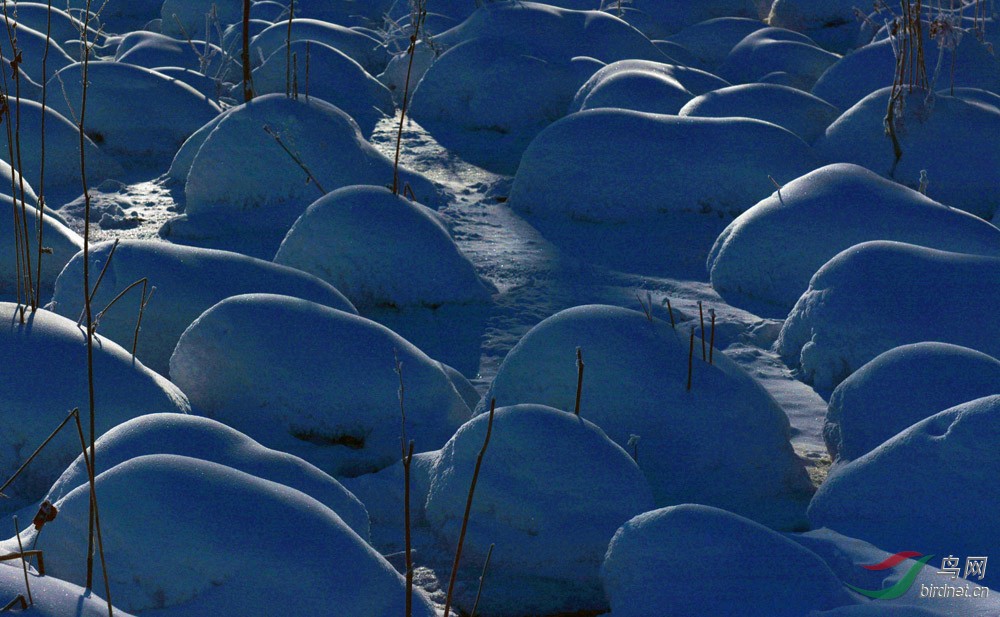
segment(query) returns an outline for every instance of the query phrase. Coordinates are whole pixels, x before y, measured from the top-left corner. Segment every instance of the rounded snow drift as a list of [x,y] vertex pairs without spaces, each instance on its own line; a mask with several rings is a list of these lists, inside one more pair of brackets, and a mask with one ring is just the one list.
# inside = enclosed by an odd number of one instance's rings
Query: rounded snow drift
[[759,524],[729,512],[706,506],[685,504],[647,512],[628,521],[612,538],[602,569],[602,578],[614,617],[628,617],[708,615],[796,617],[850,603],[851,599],[835,574],[819,556],[792,540]]
[[1000,257],[1000,231],[975,217],[939,204],[919,193],[853,164],[836,164],[823,167],[791,182],[738,217],[718,237],[707,261],[713,287],[730,304],[747,308],[758,314],[784,317],[806,289],[812,276],[828,261],[840,252],[862,242],[873,240],[893,240],[943,250]]
[[786,528],[801,526],[805,505],[813,493],[805,471],[789,443],[789,419],[769,394],[754,379],[716,350],[711,365],[698,357],[693,365],[692,388],[687,391],[689,333],[672,330],[670,325],[624,308],[592,305],[567,309],[547,319],[528,332],[508,354],[476,412],[484,412],[485,402],[494,399],[510,403],[535,403],[573,411],[577,387],[576,350],[580,349],[586,366],[581,399],[581,415],[601,427],[616,443],[637,455],[638,464],[649,481],[658,506],[698,502],[728,509],[773,527]]
[[262,293],[227,298],[204,313],[183,334],[170,361],[170,378],[187,391],[198,412],[224,422],[266,446],[295,454],[333,475],[354,476],[379,470],[399,460],[401,423],[396,362],[402,364],[407,434],[423,452],[441,447],[471,412],[439,363],[387,328],[361,317],[301,299]]
[[926,342],[897,347],[880,355],[847,378],[836,388],[831,396],[823,433],[829,452],[836,462],[846,462],[860,457],[910,426],[934,414],[959,404],[992,394],[1000,394],[1000,361],[988,355],[966,348],[950,344]]
[[[571,414],[535,404],[498,408],[479,475],[463,551],[464,568],[460,569],[455,604],[467,611],[473,607],[482,564],[491,545],[495,544],[489,571],[489,592],[483,595],[480,606],[483,614],[511,617],[606,609],[599,579],[599,569],[610,539],[621,523],[653,506],[648,484],[633,461],[595,425]],[[442,450],[431,472],[430,490],[426,504],[426,516],[433,530],[452,548],[457,542],[473,470],[488,429],[489,417],[484,414],[464,424]]]
[[[282,294],[302,298],[355,314],[357,310],[339,291],[315,277],[298,270],[236,253],[176,245],[153,240],[125,240],[118,243],[104,242],[91,246],[91,272],[105,274],[93,297],[93,304],[99,311],[133,283],[146,279],[149,288],[156,287],[155,293],[143,313],[136,354],[147,366],[163,374],[168,373],[170,357],[183,331],[206,310],[227,297],[254,292]],[[100,317],[99,332],[130,350],[136,340],[137,307],[144,291],[141,286],[130,291],[125,303],[117,304]],[[83,311],[82,284],[83,256],[81,251],[71,260],[56,280],[54,297],[48,309],[74,320]]]
[[835,256],[814,275],[808,289],[796,303],[782,327],[776,346],[788,366],[798,369],[800,378],[822,389],[832,389],[856,370],[882,353],[901,345],[926,341],[939,341],[968,347],[996,357],[1000,354],[1000,320],[991,318],[1000,300],[1000,258],[946,252],[897,242],[875,241],[856,245]]
[[312,204],[292,227],[275,256],[275,262],[313,274],[338,288],[358,307],[387,306],[414,306],[435,307],[448,303],[489,302],[491,289],[479,278],[467,257],[460,251],[437,214],[433,210],[394,194],[387,188],[371,186],[355,186],[336,190]]

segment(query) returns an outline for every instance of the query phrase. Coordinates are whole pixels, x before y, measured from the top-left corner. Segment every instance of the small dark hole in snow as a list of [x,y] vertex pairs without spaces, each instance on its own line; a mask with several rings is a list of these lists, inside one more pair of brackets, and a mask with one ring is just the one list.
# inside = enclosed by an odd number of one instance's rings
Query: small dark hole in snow
[[100,144],[104,142],[104,137],[102,133],[94,131],[96,132],[86,132],[87,136],[96,144]]
[[504,196],[498,196],[494,198],[497,203],[505,203],[508,201],[508,197]]
[[316,445],[323,446],[344,446],[350,449],[359,450],[364,448],[365,442],[364,436],[358,436],[347,434],[339,434],[335,435],[319,433],[311,430],[305,430],[303,431],[294,431],[291,433],[293,437],[302,441]]

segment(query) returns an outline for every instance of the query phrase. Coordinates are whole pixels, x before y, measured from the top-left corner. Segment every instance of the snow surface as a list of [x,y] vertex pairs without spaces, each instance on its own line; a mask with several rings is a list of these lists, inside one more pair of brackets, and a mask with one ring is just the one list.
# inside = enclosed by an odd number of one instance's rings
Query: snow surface
[[[96,483],[110,584],[115,602],[127,610],[158,617],[253,614],[265,606],[276,606],[295,615],[322,614],[335,607],[346,615],[395,616],[403,611],[405,592],[404,579],[333,511],[297,490],[215,463],[182,456],[160,454],[133,458],[97,476]],[[86,484],[71,491],[57,503],[59,517],[38,535],[32,527],[22,533],[22,542],[31,546],[37,536],[37,547],[45,552],[48,574],[82,585],[87,542],[89,490]],[[434,609],[418,590],[414,595],[414,616],[431,617]]]
[[728,86],[727,82],[710,73],[683,66],[645,60],[621,60],[607,65],[594,73],[578,90],[569,108],[570,112],[603,107],[613,107],[653,113],[674,114],[695,95]]
[[314,202],[291,228],[275,256],[274,262],[313,274],[339,289],[358,307],[387,306],[420,306],[433,308],[448,303],[460,304],[489,302],[493,286],[481,280],[467,257],[459,250],[437,213],[386,188],[374,186],[353,186],[337,190]]
[[184,40],[153,32],[143,31],[136,31],[122,37],[114,57],[115,61],[144,67],[157,70],[161,67],[182,67],[217,76],[220,80],[228,78],[240,70],[224,60],[222,49],[215,44],[206,44],[197,31],[192,34],[196,40]]
[[[997,508],[996,449],[992,446],[1000,436],[997,419],[1000,415],[1000,396],[990,396],[965,403],[936,414],[910,427],[869,453],[833,470],[810,504],[809,517],[814,527],[826,527],[880,546],[919,551],[924,554],[965,556],[988,555],[997,552]],[[987,568],[982,584],[995,587],[999,575]]]
[[592,305],[565,310],[545,320],[526,334],[508,354],[476,412],[483,414],[492,398],[502,404],[537,403],[573,412],[577,388],[576,349],[580,348],[585,366],[580,408],[582,416],[598,425],[620,446],[638,455],[638,464],[648,479],[658,506],[692,502],[727,508],[776,528],[791,528],[802,524],[802,511],[812,493],[805,473],[789,443],[789,422],[782,410],[760,385],[722,354],[713,351],[713,366],[701,359],[701,340],[694,341],[698,357],[694,363],[691,390],[687,390],[689,340],[687,327],[676,331],[659,319],[651,322],[641,313],[617,307]]
[[539,216],[568,217],[596,222],[619,222],[631,220],[655,220],[665,213],[690,212],[737,215],[774,190],[768,175],[784,183],[819,166],[820,160],[808,145],[788,131],[761,121],[739,118],[718,119],[668,116],[613,109],[597,109],[572,114],[547,128],[535,139],[525,153],[511,189],[510,202],[514,209]]
[[757,19],[734,17],[719,17],[691,25],[666,39],[681,45],[711,69],[715,69],[724,62],[730,51],[748,35],[768,26]]
[[[489,587],[480,604],[483,613],[503,617],[606,609],[606,604],[599,582],[599,568],[614,530],[631,517],[653,507],[649,487],[635,463],[596,426],[572,414],[535,404],[498,408],[476,487],[456,590],[456,605],[468,612],[473,606],[483,562],[491,545],[496,545],[489,566]],[[433,530],[452,548],[457,542],[472,474],[486,434],[488,417],[482,414],[461,427],[446,444],[430,473],[430,488],[426,503],[426,516]]]
[[[26,311],[24,324],[20,323],[19,310],[14,303],[0,303],[4,326],[0,333],[0,366],[21,367],[28,374],[19,374],[6,370],[0,374],[0,406],[4,411],[0,428],[0,475],[7,479],[74,408],[80,408],[82,420],[89,422],[88,401],[86,338],[83,330],[75,322],[41,309],[34,313]],[[186,413],[191,410],[188,400],[178,387],[133,360],[128,352],[109,340],[97,336],[94,346],[95,395],[97,403],[96,428],[97,436],[126,420],[147,413]],[[51,442],[47,449],[5,493],[10,499],[4,501],[3,508],[9,512],[39,499],[62,471],[80,453],[80,443],[73,435],[75,428],[68,426],[70,432]]]
[[887,180],[868,170],[852,164],[833,164],[814,171],[787,184],[734,220],[718,238],[709,256],[707,264],[715,290],[730,303],[767,316],[784,317],[807,288],[813,275],[832,257],[856,244],[871,240],[892,240],[949,251],[1000,257],[1000,230],[967,213],[942,206],[916,191]]
[[825,133],[826,128],[839,117],[840,111],[819,98],[792,87],[773,84],[744,84],[720,89],[696,97],[681,108],[677,115],[707,117],[749,117],[773,123],[794,133],[809,144]]
[[[689,27],[711,19],[737,16],[743,18],[760,17],[759,6],[763,3],[759,0],[676,0],[669,2],[658,0],[627,0],[620,4],[623,10],[622,17],[648,37],[654,39],[665,37]],[[604,1],[605,11],[619,16],[618,4],[615,0]]]
[[706,506],[685,504],[644,513],[630,520],[618,530],[611,542],[601,572],[614,617],[647,617],[651,615],[704,615],[796,617],[850,603],[851,598],[835,574],[819,556],[795,542],[757,523],[723,510]]
[[[108,615],[108,609],[105,600],[94,592],[51,576],[40,576],[29,563],[29,574],[33,603],[26,611],[17,610],[17,614],[34,617],[103,617]],[[19,559],[0,563],[0,594],[5,604],[19,595],[26,597],[25,576]],[[115,606],[113,614],[119,617],[132,617],[128,613]],[[11,548],[16,552],[16,545]]]
[[[101,468],[109,469],[137,457],[158,454],[178,455],[217,463],[297,490],[315,499],[332,510],[363,539],[368,540],[370,527],[368,513],[358,499],[334,479],[298,457],[264,447],[238,431],[208,418],[182,414],[149,414],[127,421],[113,428],[98,439],[96,445]],[[52,503],[59,501],[77,487],[89,482],[82,454],[63,473],[44,497]]]
[[402,422],[398,398],[399,378],[395,371],[396,357],[402,365],[407,434],[422,452],[439,448],[471,412],[439,364],[398,335],[373,321],[305,300],[278,295],[254,294],[231,297],[208,310],[184,332],[170,361],[170,378],[187,392],[198,412],[232,426],[264,445],[300,456],[332,475],[358,475],[384,468],[399,459]]
[[852,373],[883,352],[901,345],[926,341],[937,341],[966,346],[996,357],[1000,352],[1000,322],[989,317],[999,300],[1000,288],[995,283],[1000,275],[1000,258],[969,255],[943,251],[896,242],[875,241],[860,244],[845,250],[826,263],[815,275],[783,325],[776,347],[788,365],[799,369],[799,377],[821,389],[832,389]]
[[987,395],[1000,394],[1000,361],[983,353],[955,345],[928,342],[900,346],[881,354],[842,382],[832,394],[824,428],[824,436],[832,458],[839,463],[848,462],[865,454],[904,429],[938,412]]
[[[251,102],[232,108],[193,136],[178,153],[169,173],[174,178],[183,177],[186,206],[183,216],[168,223],[161,231],[161,235],[172,241],[237,251],[268,259],[272,258],[286,232],[309,204],[329,191],[353,184],[391,184],[393,177],[392,162],[363,139],[358,126],[347,114],[330,104],[315,98],[294,100],[279,93],[254,98]],[[406,169],[400,169],[400,185],[409,184],[418,200],[426,204],[436,205],[436,189],[425,178]],[[282,143],[301,161],[300,166],[264,128],[281,137]]]
[[[99,312],[131,284],[144,278],[156,289],[143,314],[137,356],[149,367],[164,375],[168,373],[170,357],[183,331],[206,310],[227,297],[254,292],[276,293],[302,298],[355,314],[357,309],[336,289],[305,272],[235,253],[175,245],[157,241],[123,240],[116,248],[109,267],[103,271],[114,243],[106,242],[91,246],[91,277],[106,272],[92,302]],[[80,251],[56,279],[53,301],[47,308],[70,319],[76,319],[83,311],[82,284],[83,255]],[[142,289],[138,287],[99,320],[98,331],[128,349],[132,349]]]
[[871,11],[871,3],[859,3],[854,0],[774,0],[767,20],[771,25],[807,33],[825,47],[840,54],[851,50],[858,38],[862,23],[858,16],[859,10]]

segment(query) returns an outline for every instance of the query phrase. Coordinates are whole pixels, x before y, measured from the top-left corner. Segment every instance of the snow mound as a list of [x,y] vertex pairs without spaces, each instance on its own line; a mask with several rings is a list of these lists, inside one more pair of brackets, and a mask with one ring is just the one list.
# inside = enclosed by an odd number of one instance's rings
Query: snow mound
[[721,17],[694,24],[669,37],[669,41],[681,45],[707,66],[714,69],[723,63],[733,48],[751,33],[768,26],[757,19],[734,17]]
[[[264,606],[280,606],[283,613],[295,615],[322,614],[335,607],[346,615],[388,616],[403,613],[405,593],[404,579],[333,511],[300,491],[215,463],[182,456],[160,454],[131,459],[99,475],[96,480],[105,552],[114,598],[124,609],[150,615],[189,617],[209,615],[258,614]],[[30,545],[38,537],[38,548],[44,551],[49,574],[82,585],[87,544],[89,486],[75,488],[55,504],[59,509],[58,518],[37,535],[33,527],[22,533],[22,542]],[[418,589],[414,594],[414,615],[429,617],[435,614],[428,600]]]
[[726,511],[701,505],[684,504],[644,513],[630,520],[618,530],[611,542],[602,569],[602,580],[615,617],[646,617],[650,615],[703,615],[800,617],[813,611],[832,608],[852,601],[839,579],[819,556],[788,538],[757,523]]
[[[928,196],[947,205],[967,211],[989,220],[1000,207],[1000,176],[990,172],[1000,166],[1000,143],[992,137],[1000,133],[1000,110],[944,95],[937,95],[929,102],[925,92],[915,91],[905,97],[903,114],[897,116],[897,133],[902,156],[896,161],[893,144],[885,129],[886,106],[889,99],[890,87],[872,93],[843,114],[816,143],[816,150],[829,161],[855,163],[912,188],[920,187],[922,172],[926,171]],[[942,143],[954,146],[943,148]]]
[[[49,7],[46,2],[17,2],[16,13],[16,20],[11,12],[11,21],[16,21],[20,27],[25,26],[43,35],[49,27],[50,17],[51,15],[51,41],[63,46],[66,41],[78,41],[80,37],[80,29],[83,23],[66,11],[56,6]],[[28,58],[26,53],[23,59],[27,63]],[[50,72],[53,66],[49,64]],[[44,44],[42,48],[44,54]]]
[[831,457],[840,462],[847,462],[860,457],[906,428],[940,411],[987,395],[1000,394],[1000,361],[983,353],[955,345],[928,342],[901,346],[883,353],[854,373],[838,386],[831,396],[823,433]]
[[[92,302],[99,312],[131,284],[144,278],[156,289],[143,315],[136,356],[149,367],[164,375],[168,373],[170,357],[183,331],[206,310],[227,297],[255,292],[275,293],[302,298],[348,312],[357,313],[351,303],[337,290],[307,273],[236,253],[176,245],[154,240],[125,240],[120,242]],[[130,295],[100,318],[98,332],[128,349],[132,349],[142,286],[130,290]],[[83,252],[74,257],[56,280],[54,298],[48,309],[75,320],[83,310],[82,286]],[[91,276],[101,272],[113,247],[112,241],[91,246]]]
[[[16,25],[16,36],[18,49],[21,54],[19,68],[28,79],[41,85],[43,77],[43,60],[46,44],[45,25],[40,31],[16,20],[15,10],[12,5],[8,10],[8,16],[11,26]],[[47,64],[47,76],[51,77],[55,72],[75,62],[54,39],[49,46]],[[9,88],[10,106],[14,106],[16,86],[12,76],[8,73],[8,82],[5,88],[5,93]],[[10,40],[5,32],[4,37],[3,58],[8,64],[10,60]],[[0,14],[0,21],[6,31],[7,18]],[[23,98],[27,93],[25,88],[27,84],[23,82],[20,94]],[[79,33],[75,36],[79,39]]]
[[212,12],[220,27],[224,28],[229,25],[238,22],[242,19],[243,2],[239,0],[212,0],[208,3],[204,0],[164,0],[160,9],[161,27],[162,34],[184,39],[190,38],[195,39],[199,38],[205,34],[206,26],[206,15]]
[[[26,204],[33,206],[37,204],[37,197],[27,178],[23,179],[23,185],[21,175],[15,170],[5,160],[0,160],[0,195],[11,197],[15,195],[22,195]],[[20,204],[20,197],[17,202]]]
[[[278,93],[255,98],[251,102],[231,109],[194,135],[177,154],[170,172],[171,177],[185,177],[186,210],[183,216],[168,222],[160,232],[163,236],[186,243],[236,250],[267,259],[272,258],[290,227],[309,205],[325,192],[356,184],[390,185],[393,178],[393,162],[364,140],[356,123],[347,114],[330,104],[315,98],[293,100]],[[400,185],[409,184],[419,201],[434,205],[438,192],[431,183],[420,175],[401,168]],[[280,137],[283,146],[295,154],[294,159],[265,129]]]
[[[0,363],[6,368],[0,378],[0,407],[4,410],[0,432],[3,438],[0,454],[0,477],[9,478],[22,462],[74,408],[80,408],[83,420],[88,421],[88,396],[85,334],[74,322],[41,309],[34,313],[26,311],[24,324],[20,324],[18,307],[11,303],[0,303],[0,314],[5,325],[0,334]],[[177,387],[132,359],[129,353],[111,341],[98,336],[94,346],[95,393],[97,402],[96,429],[98,435],[127,420],[146,413],[185,413],[190,411],[189,401]],[[4,509],[8,512],[38,500],[62,471],[80,452],[79,442],[70,434],[50,443],[45,451],[5,493],[12,499],[5,500]]]
[[[811,92],[841,109],[848,109],[876,90],[889,86],[893,83],[896,63],[892,40],[882,39],[871,43],[846,55],[828,68],[816,82]],[[937,41],[928,37],[924,41],[924,50],[929,74],[933,75],[937,65],[937,59],[941,53],[942,78],[933,87],[941,90],[950,86],[979,88],[1000,92],[1000,61],[992,54],[973,36],[963,36],[956,50],[945,49],[941,52]]]
[[[606,609],[598,572],[611,536],[624,521],[653,507],[648,485],[633,461],[596,426],[569,413],[538,405],[521,405],[497,409],[490,443],[481,467],[469,521],[456,592],[456,605],[468,612],[474,602],[483,562],[491,544],[495,544],[488,575],[490,584],[479,605],[484,614],[511,617]],[[448,547],[456,546],[473,470],[487,431],[488,417],[482,415],[463,425],[443,449],[431,472],[431,483],[425,511],[431,526]]]
[[617,444],[638,455],[638,464],[648,479],[658,506],[692,502],[722,507],[775,527],[790,528],[799,524],[811,491],[808,479],[789,442],[789,419],[762,387],[719,351],[713,352],[713,365],[695,358],[691,391],[686,390],[689,343],[687,332],[675,331],[659,320],[648,321],[642,313],[616,307],[594,305],[571,308],[546,319],[529,331],[507,355],[477,411],[482,413],[492,397],[505,404],[536,403],[570,411],[574,410],[577,380],[575,349],[581,349],[585,366],[580,415],[601,427]]
[[578,91],[569,108],[570,112],[601,107],[617,107],[655,113],[674,114],[695,95],[727,86],[727,82],[707,72],[681,66],[645,60],[622,60],[606,65],[591,76]]
[[400,53],[393,56],[382,73],[378,75],[378,79],[391,92],[396,103],[401,105],[406,83],[407,73],[409,72],[409,87],[411,94],[416,87],[425,72],[436,59],[438,52],[427,45],[421,40],[414,48],[413,62],[411,68],[409,55],[405,53]]
[[841,57],[819,47],[810,39],[804,35],[780,28],[769,27],[754,31],[733,47],[726,59],[718,68],[718,74],[734,84],[752,82],[772,73],[779,72],[788,74],[788,78],[793,85],[804,90],[809,90],[827,68],[836,62]]
[[398,398],[399,377],[395,372],[395,354],[403,367],[407,434],[422,451],[439,448],[469,416],[469,409],[441,367],[410,343],[376,322],[301,299],[257,293],[230,298],[209,309],[184,332],[171,359],[169,372],[173,381],[185,389],[199,412],[228,424],[266,446],[295,454],[333,475],[358,475],[386,467],[399,459],[401,420]]
[[[52,249],[52,253],[43,255],[41,273],[41,299],[46,300],[52,291],[54,283],[65,265],[82,248],[83,238],[46,212],[43,225],[43,246]],[[17,291],[17,257],[11,241],[6,250],[0,251],[0,297],[7,299],[15,299]],[[7,239],[14,238],[14,225],[12,216],[6,215],[15,205],[13,199],[6,195],[0,195],[0,208],[5,212],[5,216],[0,216],[0,237]],[[25,210],[28,217],[28,230],[36,230],[38,225],[38,210],[33,206],[28,206]],[[33,273],[37,274],[37,252],[31,255]],[[31,243],[33,250],[37,250],[37,243],[33,237]],[[20,212],[20,201],[16,206]],[[82,296],[82,285],[79,290]]]
[[862,23],[858,9],[871,9],[871,4],[859,3],[854,0],[774,0],[768,19],[770,25],[806,33],[824,47],[838,53],[845,53],[853,48],[858,38]]
[[203,95],[211,100],[218,102],[221,97],[227,92],[228,86],[223,82],[213,77],[210,77],[198,71],[181,67],[161,66],[156,69],[156,71],[172,80],[183,83],[193,88]]
[[[759,16],[756,0],[675,0],[667,3],[662,0],[630,0],[620,3],[622,10],[621,17],[639,30],[651,40],[666,37],[698,23],[717,18],[755,18]],[[614,15],[619,15],[619,4],[614,0],[604,2],[604,10]]]
[[[45,164],[45,188],[48,195],[55,193],[77,195],[81,193],[79,132],[77,126],[56,111],[47,103],[45,110],[46,151]],[[41,170],[41,139],[42,105],[34,101],[22,100],[18,112],[12,111],[12,115],[19,112],[19,151],[14,149],[15,160],[20,160],[20,169],[26,178],[37,183]],[[85,141],[88,182],[95,185],[106,179],[117,178],[122,174],[121,166],[106,154],[90,139],[86,137]],[[6,161],[11,157],[6,130],[0,132],[0,158]]]
[[[337,24],[318,20],[298,17],[292,20],[291,41],[314,41],[333,47],[353,59],[372,75],[377,75],[385,68],[389,60],[389,52],[381,42],[366,33]],[[251,43],[251,51],[252,61],[262,58],[268,58],[276,51],[283,48],[289,40],[287,19],[283,19],[262,31],[254,37]],[[301,10],[297,6],[297,12],[301,14]]]
[[961,254],[894,242],[879,241],[860,244],[845,250],[833,258],[814,275],[807,290],[793,308],[783,326],[776,345],[786,363],[799,371],[800,378],[822,389],[832,389],[852,373],[883,352],[901,345],[926,341],[940,341],[969,347],[996,357],[1000,354],[1000,321],[990,318],[1000,299],[1000,288],[995,283],[1000,278],[1000,258]]
[[[813,274],[838,253],[859,243],[871,240],[892,240],[949,251],[1000,257],[1000,230],[964,212],[945,207],[913,190],[887,180],[868,170],[851,164],[833,164],[812,172],[783,186],[780,191],[763,200],[733,221],[717,239],[707,263],[714,288],[728,303],[776,316],[785,316],[808,286]],[[788,238],[797,239],[790,246]]]
[[[29,574],[33,603],[29,610],[16,613],[36,617],[65,617],[69,615],[76,617],[104,617],[108,615],[107,602],[95,592],[51,576],[39,576],[29,563]],[[0,593],[5,603],[25,594],[25,583],[24,574],[19,560],[10,560],[0,564]],[[113,614],[120,617],[132,617],[116,606]],[[17,552],[16,545],[11,547],[13,552]]]
[[389,306],[416,306],[435,307],[448,303],[489,302],[492,286],[479,278],[471,262],[458,248],[438,214],[425,206],[393,194],[389,189],[373,186],[354,186],[337,190],[314,202],[291,228],[274,258],[275,262],[313,274],[338,288],[358,307]]
[[821,161],[807,144],[784,129],[757,120],[678,117],[621,110],[601,109],[575,113],[549,126],[533,141],[523,157],[510,194],[511,207],[525,212],[607,222],[657,218],[661,213],[683,211],[736,215],[774,190],[769,175],[784,183],[818,167]]
[[[173,155],[186,138],[219,113],[220,109],[216,104],[189,86],[145,68],[118,62],[98,61],[89,63],[85,129],[89,137],[123,164],[130,163],[135,166],[140,159],[148,165],[150,156],[156,161]],[[75,63],[57,72],[49,81],[50,92],[64,92],[66,96],[49,96],[49,103],[53,109],[72,121],[78,120],[81,97],[81,63]]]
[[[291,44],[290,52],[295,58],[288,73],[300,96],[316,97],[332,104],[349,114],[358,124],[364,135],[370,136],[378,121],[395,113],[395,109],[391,93],[354,60],[339,50],[319,42],[298,40]],[[289,48],[283,45],[253,72],[253,84],[256,94],[286,93],[286,72]],[[307,75],[307,57],[309,70]]]
[[[959,556],[990,555],[1000,550],[995,530],[1000,523],[997,513],[1000,509],[1000,486],[994,470],[999,462],[994,445],[1000,437],[1000,396],[990,396],[965,403],[936,414],[908,428],[866,455],[833,470],[810,504],[809,517],[814,527],[826,527],[880,546],[901,547],[926,554]],[[985,579],[971,580],[994,588],[1000,578],[987,567]]]
[[[90,20],[90,26],[96,30],[99,26],[103,26],[102,30],[107,33],[120,33],[143,29],[144,25],[159,17],[163,0],[109,0],[100,11],[99,19],[94,13],[95,6],[91,6],[92,16]],[[88,4],[86,0],[65,0],[59,4],[68,7],[68,11],[81,19]]]
[[221,80],[230,77],[228,67],[224,66],[225,60],[221,48],[214,44],[207,44],[201,40],[190,41],[173,38],[164,34],[145,31],[136,31],[123,36],[115,54],[115,61],[158,70],[161,67],[181,67],[218,76]]
[[593,73],[593,64],[580,59],[587,58],[608,62],[624,59],[667,60],[648,39],[620,20],[600,11],[577,11],[529,2],[485,4],[461,24],[435,38],[436,43],[448,49],[426,70],[413,95],[411,115],[443,145],[476,164],[499,173],[513,173],[525,148],[534,136],[547,125],[564,115],[580,85]]
[[770,122],[791,131],[809,144],[825,133],[826,128],[839,117],[840,111],[819,98],[795,88],[781,85],[760,83],[733,86],[700,95],[689,102],[678,112],[682,116],[715,117],[748,117]]
[[[158,454],[178,455],[220,464],[254,476],[293,488],[315,499],[338,514],[343,521],[363,539],[369,538],[369,518],[363,504],[337,481],[310,464],[295,456],[266,448],[236,430],[208,418],[178,414],[149,414],[130,420],[109,430],[96,443],[101,467],[106,470],[137,457]],[[81,454],[63,473],[44,497],[54,504],[77,487],[88,482],[86,467]]]

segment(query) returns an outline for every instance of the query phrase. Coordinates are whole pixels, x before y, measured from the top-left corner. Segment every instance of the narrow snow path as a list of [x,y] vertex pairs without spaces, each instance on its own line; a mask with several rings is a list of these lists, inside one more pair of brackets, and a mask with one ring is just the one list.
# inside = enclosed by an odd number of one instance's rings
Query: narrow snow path
[[[716,346],[754,375],[787,411],[794,431],[793,443],[800,454],[813,463],[819,475],[825,470],[826,456],[821,430],[827,402],[810,387],[798,381],[770,348],[781,324],[727,305],[712,289],[704,269],[704,256],[714,238],[728,221],[695,215],[682,221],[665,222],[662,230],[619,228],[610,235],[600,226],[573,223],[547,230],[548,239],[504,203],[512,180],[464,162],[445,149],[417,124],[407,121],[401,162],[444,186],[453,198],[440,210],[462,250],[470,257],[480,273],[500,290],[494,306],[483,308],[445,307],[436,311],[396,311],[367,315],[395,329],[433,356],[460,369],[484,392],[509,349],[535,324],[564,308],[589,303],[608,303],[641,310],[640,300],[651,303],[654,315],[669,320],[666,304],[669,298],[679,328],[700,328],[698,302],[717,313]],[[129,184],[108,182],[92,189],[93,239],[154,238],[163,222],[176,214],[184,193],[180,187],[166,185],[165,179],[140,179]],[[393,156],[398,125],[388,118],[378,125],[371,142],[388,156]],[[70,226],[82,232],[82,198],[63,206],[58,212]],[[631,234],[647,234],[643,241],[632,247]],[[649,252],[650,246],[663,247],[661,252]]]

